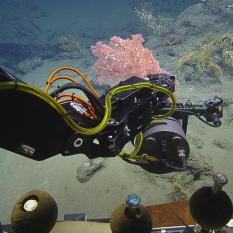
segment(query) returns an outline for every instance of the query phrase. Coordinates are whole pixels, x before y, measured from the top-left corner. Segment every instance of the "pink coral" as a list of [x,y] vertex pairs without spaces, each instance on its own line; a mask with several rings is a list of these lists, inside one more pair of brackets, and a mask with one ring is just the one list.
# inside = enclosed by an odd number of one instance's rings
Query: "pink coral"
[[107,82],[111,84],[117,84],[119,81],[124,80],[132,76],[136,76],[142,78],[149,74],[156,74],[161,72],[160,68],[159,63],[155,58],[150,50],[144,47],[142,43],[145,42],[141,34],[132,35],[132,39],[127,39],[125,40],[119,37],[115,36],[110,39],[109,45],[99,42],[95,45],[91,47],[92,52],[98,59],[94,65],[93,68],[96,73],[100,84]]

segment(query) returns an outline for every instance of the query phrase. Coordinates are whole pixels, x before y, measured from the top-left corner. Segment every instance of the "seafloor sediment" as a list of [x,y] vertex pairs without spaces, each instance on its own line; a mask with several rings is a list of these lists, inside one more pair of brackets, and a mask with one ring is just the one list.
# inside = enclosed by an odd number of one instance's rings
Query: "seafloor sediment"
[[[208,0],[189,7],[179,15],[169,30],[156,39],[145,34],[146,41],[145,46],[152,50],[162,67],[177,75],[180,84],[176,93],[178,101],[183,102],[190,99],[196,104],[208,98],[218,95],[224,99],[224,112],[223,123],[220,128],[211,128],[204,124],[194,117],[190,119],[187,134],[191,149],[187,171],[164,174],[152,174],[137,166],[125,162],[118,158],[109,158],[90,162],[84,155],[76,155],[68,157],[57,156],[42,162],[35,162],[4,150],[0,149],[0,222],[9,223],[11,210],[17,199],[26,192],[35,188],[47,191],[56,199],[60,210],[58,218],[62,218],[64,213],[87,212],[89,216],[94,217],[109,216],[114,207],[123,202],[129,193],[136,193],[140,195],[144,204],[149,205],[157,203],[173,201],[189,198],[192,192],[204,185],[212,185],[212,175],[216,172],[222,172],[228,176],[229,182],[224,188],[233,201],[233,159],[232,155],[233,149],[232,137],[233,117],[233,82],[232,78],[233,68],[228,64],[224,64],[224,59],[218,51],[210,58],[213,63],[218,65],[223,70],[223,77],[219,78],[209,67],[201,73],[196,70],[195,61],[185,63],[177,74],[176,66],[178,61],[185,53],[196,50],[204,40],[211,41],[226,33],[232,33],[233,9],[232,0]],[[92,78],[93,74],[91,67],[93,63],[93,58],[90,53],[90,48],[81,45],[80,49],[77,40],[73,40],[73,45],[76,51],[67,51],[71,48],[64,47],[65,43],[55,50],[47,51],[43,48],[36,47],[30,50],[30,46],[24,47],[26,51],[22,59],[14,59],[15,65],[10,65],[9,59],[0,56],[0,61],[14,73],[27,82],[42,89],[49,74],[57,67],[67,65],[78,67]],[[142,33],[139,28],[137,33]]]

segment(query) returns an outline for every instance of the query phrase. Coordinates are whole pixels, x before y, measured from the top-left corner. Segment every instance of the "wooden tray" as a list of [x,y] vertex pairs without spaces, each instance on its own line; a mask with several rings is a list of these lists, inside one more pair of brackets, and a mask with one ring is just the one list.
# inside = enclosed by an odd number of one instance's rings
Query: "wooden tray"
[[189,208],[188,201],[178,201],[180,202],[170,203],[160,204],[146,207],[150,213],[152,217],[153,223],[153,227],[175,226],[179,226],[184,225],[184,223],[188,225],[192,225],[196,223],[195,222],[192,217],[189,211]]

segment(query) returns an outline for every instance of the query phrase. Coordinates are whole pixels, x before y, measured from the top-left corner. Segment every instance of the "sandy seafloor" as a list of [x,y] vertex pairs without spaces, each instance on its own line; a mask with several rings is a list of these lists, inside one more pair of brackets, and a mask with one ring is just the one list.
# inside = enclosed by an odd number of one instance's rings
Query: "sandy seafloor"
[[[33,189],[43,190],[49,192],[55,199],[58,205],[59,211],[59,219],[63,219],[64,213],[78,213],[83,212],[87,213],[89,217],[103,217],[110,216],[112,211],[116,206],[125,201],[128,194],[133,193],[139,194],[144,205],[150,205],[178,200],[180,196],[175,191],[174,178],[179,174],[189,177],[190,174],[183,172],[179,172],[161,175],[157,174],[151,174],[139,167],[125,162],[119,158],[108,158],[103,161],[104,167],[95,173],[93,177],[85,183],[81,183],[77,178],[77,170],[82,164],[88,160],[85,155],[76,155],[65,157],[59,155],[41,162],[36,162],[5,150],[0,148],[0,221],[5,224],[10,222],[11,210],[18,199],[25,193]],[[204,185],[212,185],[212,179],[209,170],[213,172],[222,172],[227,175],[229,182],[224,188],[233,201],[233,143],[232,139],[233,117],[232,110],[233,88],[233,81],[229,76],[223,79],[220,92],[213,85],[205,86],[184,83],[182,81],[179,87],[177,93],[178,100],[184,101],[191,98],[194,103],[206,98],[218,95],[228,102],[228,106],[224,110],[223,125],[219,128],[212,128],[204,124],[194,117],[190,117],[188,129],[188,138],[190,142],[191,153],[190,157],[195,156],[200,160],[200,166],[204,165],[203,172],[197,180],[192,180],[191,184],[184,192],[188,189],[193,191]],[[23,80],[41,89],[52,71],[60,66],[67,65],[77,67],[86,72],[85,68],[79,66],[78,62],[75,59],[69,60],[44,60],[42,66],[22,76]],[[56,20],[54,20],[54,26],[56,26]]]
[[[59,155],[41,162],[36,162],[5,150],[0,149],[0,164],[1,176],[0,185],[1,189],[0,196],[1,203],[0,208],[0,218],[3,223],[9,223],[11,211],[18,198],[28,191],[35,189],[39,189],[49,192],[55,199],[59,208],[59,219],[63,219],[63,214],[85,212],[90,217],[102,217],[109,216],[114,208],[120,203],[124,202],[128,194],[133,193],[139,194],[144,205],[150,205],[160,203],[168,202],[173,200],[172,195],[175,189],[170,178],[180,173],[173,173],[166,175],[151,174],[136,165],[129,164],[119,158],[108,158],[104,160],[104,168],[98,171],[91,179],[84,183],[80,183],[77,178],[77,168],[87,160],[86,155],[76,155],[65,157]],[[191,143],[191,152],[202,154],[204,162],[212,166],[213,171],[223,172],[229,178],[229,182],[224,188],[232,199],[233,197],[233,173],[232,169],[233,159],[232,126],[233,122],[230,124],[223,120],[223,125],[219,128],[212,128],[207,126],[194,117],[191,117],[189,122],[188,131],[188,136],[201,139],[204,143],[203,149],[198,149]],[[23,78],[29,82],[32,77],[37,87],[38,83],[34,80],[42,80],[47,78],[49,73],[54,69],[62,65],[75,65],[73,60],[65,60],[61,61],[49,61]],[[190,97],[194,103],[198,92],[203,98],[216,95],[205,88],[181,85],[177,93],[178,99],[184,100]],[[201,176],[200,179],[192,183],[192,191],[203,185],[212,185],[212,181],[211,176]],[[232,81],[224,80],[224,92],[220,95],[226,99],[231,98],[232,94]],[[224,148],[218,147],[213,143],[216,139],[221,141]],[[225,113],[233,110],[225,108]],[[40,79],[35,79],[35,77],[40,77]]]

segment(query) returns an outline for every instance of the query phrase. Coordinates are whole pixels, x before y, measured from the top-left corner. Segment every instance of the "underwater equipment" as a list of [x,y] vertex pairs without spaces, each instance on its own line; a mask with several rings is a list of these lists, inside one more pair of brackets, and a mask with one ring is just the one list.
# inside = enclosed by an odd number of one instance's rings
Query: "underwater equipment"
[[[1,126],[0,147],[32,159],[40,161],[61,153],[64,157],[75,154],[84,154],[89,158],[118,156],[130,163],[138,164],[145,169],[153,171],[164,170],[185,170],[187,159],[189,155],[189,146],[186,136],[189,115],[193,115],[208,125],[214,127],[219,127],[223,116],[222,99],[218,97],[206,100],[201,104],[193,104],[190,100],[185,103],[177,103],[173,94],[175,90],[175,77],[169,74],[163,74],[147,75],[144,79],[133,76],[121,82],[117,85],[107,90],[101,95],[97,92],[86,76],[80,70],[70,67],[60,67],[51,74],[45,86],[44,91],[27,84],[4,70],[0,68],[0,104],[1,110],[0,121],[5,123]],[[58,75],[59,72],[66,72],[67,70],[73,72],[81,77],[84,83],[78,83],[75,79],[65,75]],[[134,150],[130,153],[124,152],[123,147],[130,142],[134,145]],[[54,89],[54,82],[63,81],[62,85]],[[81,92],[83,96],[74,92]],[[52,86],[53,90],[49,92]]]
[[220,229],[228,223],[232,217],[233,213],[233,208],[232,203],[229,197],[226,192],[222,190],[222,186],[224,186],[228,181],[227,177],[221,173],[217,173],[213,176],[214,182],[213,187],[208,186],[200,188],[200,189],[193,193],[189,202],[190,212],[194,219],[201,227],[200,232],[208,232],[209,230]]
[[48,193],[37,190],[32,190],[19,199],[15,205],[12,211],[11,217],[11,221],[12,227],[15,233],[49,233],[54,226],[57,220],[58,214],[58,208],[56,203],[53,197],[51,197]]
[[159,204],[148,206],[142,206],[140,197],[136,194],[132,194],[128,195],[126,202],[120,205],[113,210],[111,217],[103,218],[89,218],[86,213],[69,214],[65,214],[63,220],[57,221],[57,206],[55,200],[47,193],[42,191],[36,190],[27,193],[18,200],[12,212],[12,224],[4,225],[0,226],[4,232],[11,233],[38,233],[63,233],[67,232],[72,233],[137,233],[195,233],[211,233],[218,232],[233,233],[232,219],[233,209],[232,202],[225,191],[221,190],[223,185],[227,183],[227,177],[221,173],[217,173],[213,176],[214,182],[213,187],[209,186],[205,186],[200,188],[194,192],[189,201],[181,201],[169,203]]
[[111,218],[110,225],[112,232],[113,233],[132,233],[130,232],[139,233],[150,233],[152,229],[152,220],[149,211],[144,207],[140,204],[140,198],[139,196],[135,194],[130,194],[132,195],[128,195],[126,202],[115,209],[112,214]]

